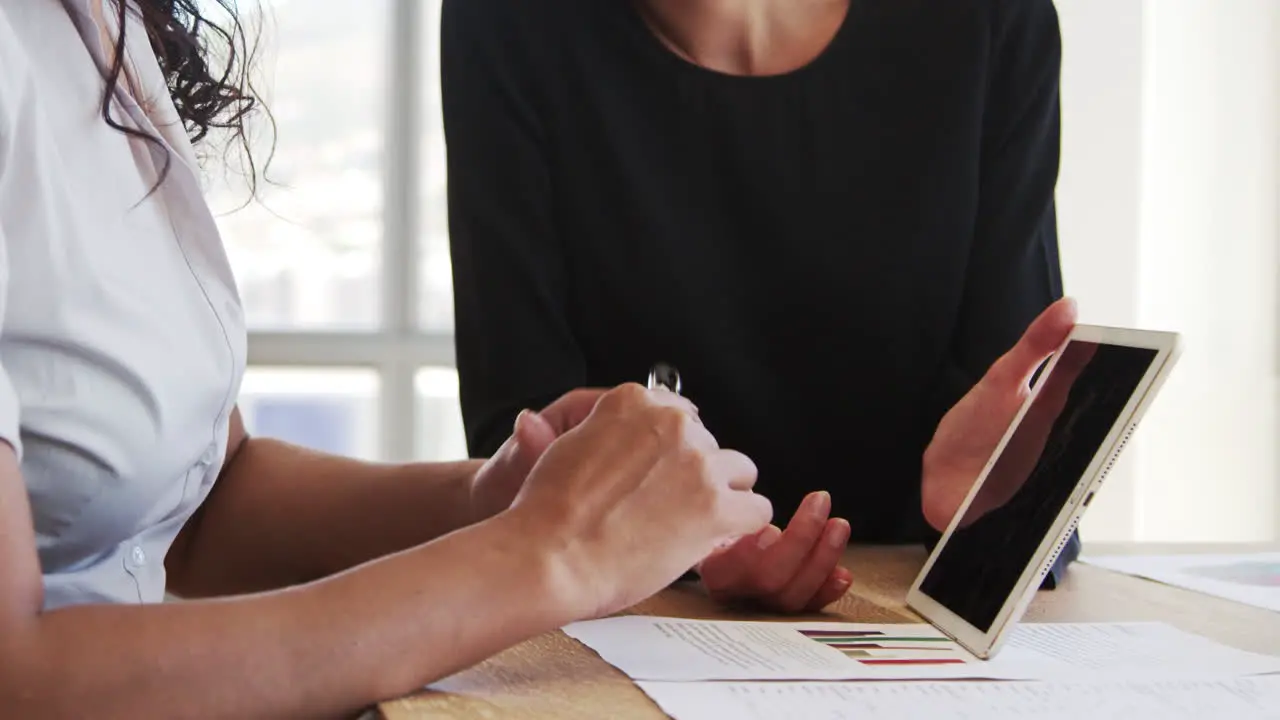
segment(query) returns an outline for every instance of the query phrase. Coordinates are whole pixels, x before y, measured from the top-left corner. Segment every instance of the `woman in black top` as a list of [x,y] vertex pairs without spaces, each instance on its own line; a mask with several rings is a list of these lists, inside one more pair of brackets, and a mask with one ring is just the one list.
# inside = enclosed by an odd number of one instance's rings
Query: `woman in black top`
[[[846,541],[901,543],[935,539],[1012,416],[1032,371],[1075,321],[1071,305],[1060,304],[990,383],[977,381],[1061,293],[1053,194],[1058,171],[1060,35],[1051,0],[448,0],[443,10],[442,67],[461,398],[470,452],[487,456],[504,441],[521,409],[539,408],[572,388],[642,381],[655,360],[675,364],[705,423],[725,446],[745,451],[759,465],[759,486],[783,517],[795,514],[785,534],[773,527],[702,563],[702,579],[716,596],[750,596],[786,610],[821,607],[840,595],[850,576],[835,564]],[[968,408],[939,430],[939,421],[977,383]]]

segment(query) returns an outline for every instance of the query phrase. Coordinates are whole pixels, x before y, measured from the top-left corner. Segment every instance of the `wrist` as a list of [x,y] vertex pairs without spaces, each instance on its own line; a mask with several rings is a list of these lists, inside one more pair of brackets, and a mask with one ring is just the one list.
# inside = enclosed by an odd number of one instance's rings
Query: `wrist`
[[575,621],[597,617],[603,605],[599,598],[598,590],[591,582],[592,574],[580,543],[567,536],[560,528],[524,507],[518,506],[500,513],[487,521],[503,539],[498,541],[520,559],[522,575],[527,572],[526,581],[531,592],[530,601],[534,598],[551,611],[557,628]]
[[940,533],[945,532],[951,521],[953,516],[964,496],[960,496],[957,503],[954,492],[945,487],[941,487],[937,479],[926,471],[921,484],[921,512],[928,526]]
[[[475,496],[475,478],[485,461],[469,460],[439,462],[417,461],[400,464],[375,465],[387,481],[399,488],[416,488],[429,492],[432,510],[448,518],[448,527],[445,532],[417,540],[414,544],[426,542],[450,531],[470,526],[484,519],[478,511]],[[420,500],[425,502],[428,498],[407,498],[401,495],[398,500]]]

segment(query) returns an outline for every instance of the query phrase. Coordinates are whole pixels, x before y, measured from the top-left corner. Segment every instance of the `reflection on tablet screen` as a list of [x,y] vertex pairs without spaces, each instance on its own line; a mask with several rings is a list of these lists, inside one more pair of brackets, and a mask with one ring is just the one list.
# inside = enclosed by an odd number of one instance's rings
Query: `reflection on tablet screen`
[[964,514],[961,522],[922,581],[921,591],[984,633],[988,632],[1023,572],[1156,357],[1158,350],[1075,341],[1066,346],[1060,359]]

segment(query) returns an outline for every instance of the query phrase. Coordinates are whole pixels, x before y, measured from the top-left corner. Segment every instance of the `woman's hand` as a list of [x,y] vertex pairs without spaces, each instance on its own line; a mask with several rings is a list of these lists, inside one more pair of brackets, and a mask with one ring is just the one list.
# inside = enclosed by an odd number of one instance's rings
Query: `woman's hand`
[[699,567],[701,578],[711,597],[721,602],[749,601],[778,612],[816,612],[843,596],[851,582],[851,573],[838,565],[848,543],[850,528],[847,520],[829,517],[831,502],[827,492],[817,492],[806,497],[784,531],[772,525],[716,551],[704,560]]
[[524,536],[547,545],[560,560],[579,616],[596,617],[624,609],[664,588],[718,546],[763,528],[773,512],[768,500],[752,492],[757,470],[744,455],[723,449],[700,422],[688,401],[672,393],[648,391],[637,385],[625,385],[603,394],[583,423],[565,433],[549,447],[528,476],[506,518],[520,518]]
[[[750,599],[777,611],[790,612],[821,609],[843,595],[850,583],[850,572],[837,566],[849,538],[849,525],[844,519],[829,519],[830,499],[826,493],[809,495],[784,532],[773,525],[720,547],[699,565],[703,579],[713,597],[723,602]],[[512,437],[477,472],[472,482],[472,506],[476,522],[507,510],[540,457],[562,435],[576,427],[588,417],[605,391],[579,390],[568,394],[539,413],[527,411],[518,416]],[[685,408],[696,423],[696,409],[674,396],[678,407]]]
[[536,463],[557,438],[576,427],[591,413],[604,391],[596,389],[582,389],[568,393],[539,412],[526,410],[517,417],[512,435],[493,456],[479,468],[470,483],[470,501],[472,522],[478,522],[498,514],[509,507]]
[[[982,379],[943,417],[923,457],[922,490],[922,508],[926,519],[935,529],[944,530],[949,524],[1031,391],[1031,380],[1038,368],[1066,339],[1075,326],[1077,311],[1073,300],[1065,298],[1048,307],[1028,328],[1017,344],[994,363]],[[1055,418],[1065,398],[1044,405]],[[1042,446],[1044,437],[1036,434]],[[1043,429],[1046,434],[1051,421]],[[1038,452],[1023,453],[1038,456]]]

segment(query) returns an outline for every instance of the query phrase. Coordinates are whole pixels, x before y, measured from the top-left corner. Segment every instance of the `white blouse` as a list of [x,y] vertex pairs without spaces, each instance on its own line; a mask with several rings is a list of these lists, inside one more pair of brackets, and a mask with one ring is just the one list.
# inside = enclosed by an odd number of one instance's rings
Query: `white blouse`
[[[118,121],[164,139],[163,149],[108,127],[99,111],[115,31],[113,9],[104,13],[101,0],[0,0],[0,436],[17,450],[32,509],[47,608],[93,602],[137,603],[161,601],[165,585],[164,558],[175,536],[212,487],[224,458],[229,422],[244,369],[246,339],[241,305],[217,229],[202,194],[195,160],[142,27],[131,19],[126,54],[133,83],[121,82],[111,110]],[[169,178],[149,197],[167,153],[172,158]]]

